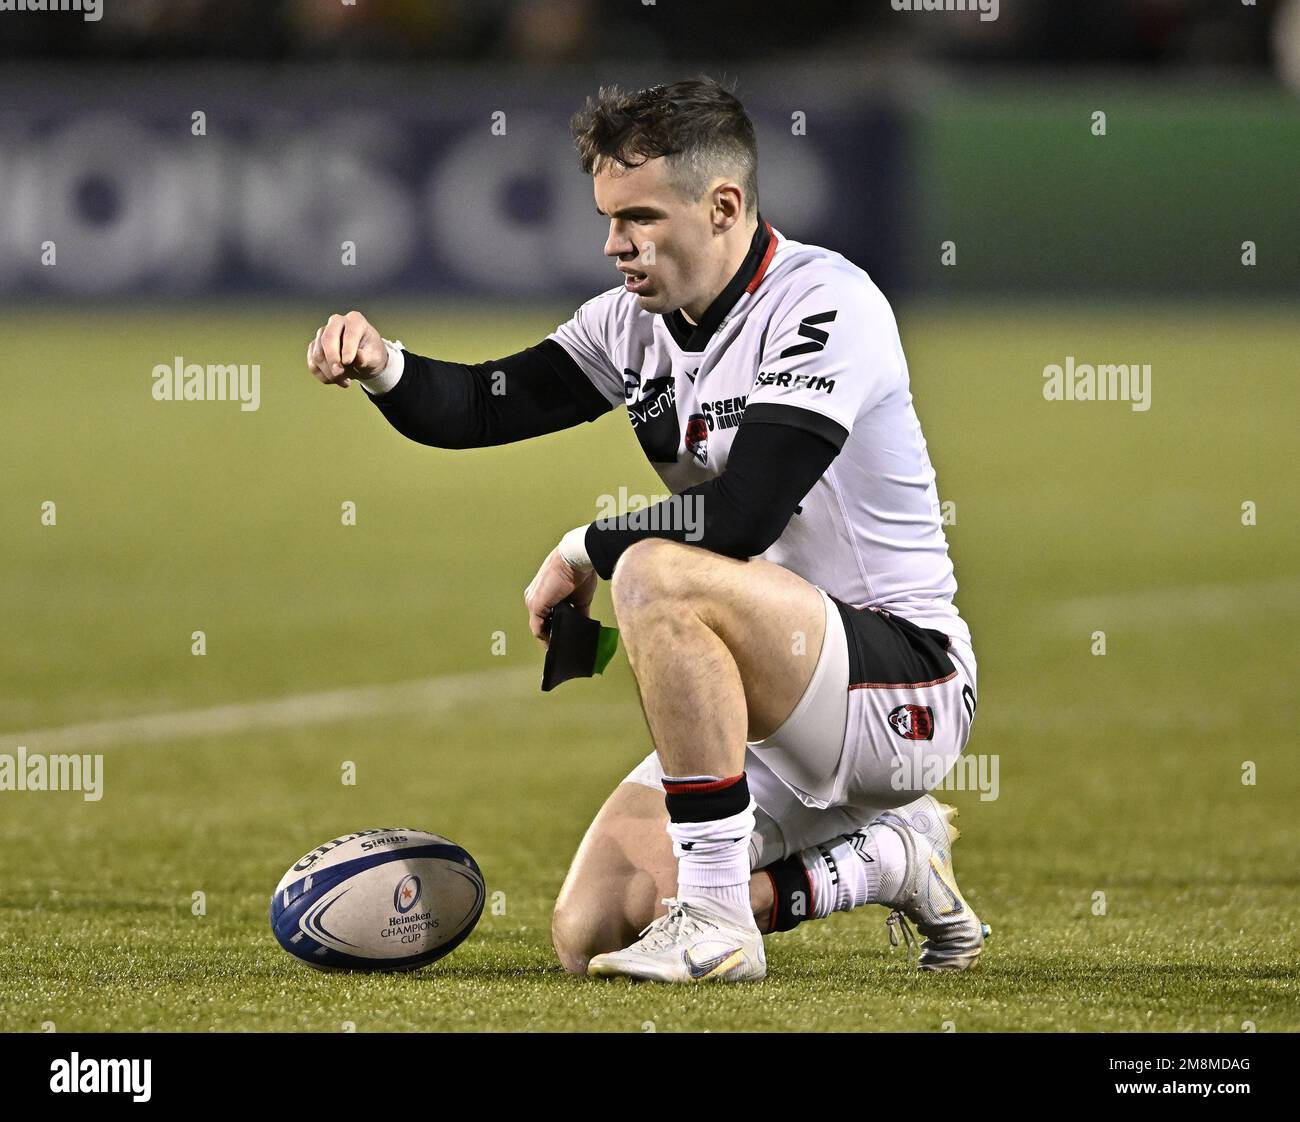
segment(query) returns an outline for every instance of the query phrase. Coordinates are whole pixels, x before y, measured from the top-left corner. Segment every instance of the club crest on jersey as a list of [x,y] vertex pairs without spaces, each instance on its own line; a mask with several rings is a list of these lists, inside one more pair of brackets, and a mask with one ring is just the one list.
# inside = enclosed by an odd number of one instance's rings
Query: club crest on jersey
[[888,714],[888,720],[895,733],[904,739],[929,741],[933,739],[934,729],[934,715],[931,707],[905,704],[896,707]]
[[708,428],[706,420],[702,413],[695,413],[690,415],[687,422],[684,435],[685,448],[699,464],[703,465],[707,464],[707,450]]

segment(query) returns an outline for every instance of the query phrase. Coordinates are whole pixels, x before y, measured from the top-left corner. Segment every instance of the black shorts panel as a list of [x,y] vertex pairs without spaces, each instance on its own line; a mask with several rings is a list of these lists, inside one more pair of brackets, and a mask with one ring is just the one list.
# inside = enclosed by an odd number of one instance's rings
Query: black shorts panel
[[940,631],[923,628],[902,618],[883,611],[851,607],[831,596],[841,615],[848,641],[849,667],[849,688],[866,685],[904,687],[936,684],[956,675],[956,667],[947,653],[949,638]]

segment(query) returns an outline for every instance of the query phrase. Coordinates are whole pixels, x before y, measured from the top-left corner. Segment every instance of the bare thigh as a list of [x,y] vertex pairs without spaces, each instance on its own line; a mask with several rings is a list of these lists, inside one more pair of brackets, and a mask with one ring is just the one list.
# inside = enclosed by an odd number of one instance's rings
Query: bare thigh
[[[781,726],[802,696],[817,665],[825,632],[825,607],[819,591],[812,584],[783,567],[759,559],[740,561],[686,544],[650,538],[632,546],[622,556],[615,571],[612,591],[621,624],[644,618],[688,609],[718,636],[734,660],[744,692],[750,741],[763,740]],[[635,671],[637,664],[634,639],[629,635],[628,650]],[[663,632],[651,632],[657,641]]]

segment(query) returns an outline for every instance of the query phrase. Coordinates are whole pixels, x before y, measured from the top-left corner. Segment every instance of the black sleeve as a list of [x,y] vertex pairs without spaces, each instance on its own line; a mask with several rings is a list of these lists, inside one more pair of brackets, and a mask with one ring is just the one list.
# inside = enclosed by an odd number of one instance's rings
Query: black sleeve
[[518,353],[498,360],[470,365],[441,361],[404,352],[405,365],[399,381],[388,393],[372,396],[372,401],[393,427],[409,439],[438,448],[459,449],[499,445],[558,431],[596,418],[613,408],[559,343],[549,339]]
[[793,405],[765,409],[762,420],[745,418],[737,430],[724,471],[714,479],[689,488],[649,508],[611,520],[593,522],[584,540],[597,575],[610,580],[617,560],[633,543],[649,536],[682,541],[740,560],[761,554],[781,536],[800,503],[835,459],[846,435],[838,424],[829,432],[825,418]]

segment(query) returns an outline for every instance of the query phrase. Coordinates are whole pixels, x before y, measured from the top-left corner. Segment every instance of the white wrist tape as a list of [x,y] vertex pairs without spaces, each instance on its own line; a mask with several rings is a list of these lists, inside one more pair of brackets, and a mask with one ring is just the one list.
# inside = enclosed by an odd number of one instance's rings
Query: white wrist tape
[[584,524],[571,530],[563,536],[557,548],[561,556],[570,567],[579,572],[588,572],[593,566],[585,545],[585,537],[590,524]]
[[373,396],[385,394],[393,389],[401,378],[404,368],[404,360],[401,341],[394,343],[384,340],[388,356],[388,361],[384,369],[369,379],[357,379],[365,390]]

